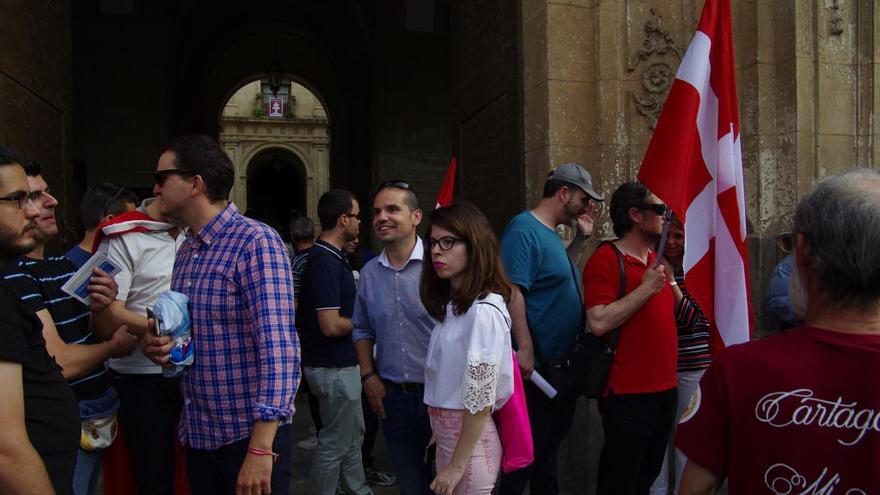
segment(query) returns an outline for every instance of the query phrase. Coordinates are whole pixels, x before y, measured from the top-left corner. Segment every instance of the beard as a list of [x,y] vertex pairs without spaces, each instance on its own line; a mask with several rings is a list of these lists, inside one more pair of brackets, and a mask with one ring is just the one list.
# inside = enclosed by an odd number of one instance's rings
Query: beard
[[794,313],[794,318],[797,322],[805,320],[807,307],[807,296],[798,265],[796,255],[792,255],[793,259],[791,275],[789,281],[789,297]]
[[37,245],[37,241],[31,236],[26,236],[23,234],[16,234],[6,231],[0,231],[0,260],[10,260],[16,257],[24,255],[32,251]]
[[573,206],[574,200],[570,199],[564,206],[565,214],[565,220],[564,225],[575,228],[577,227],[577,223],[578,217],[586,211],[580,211],[575,207]]

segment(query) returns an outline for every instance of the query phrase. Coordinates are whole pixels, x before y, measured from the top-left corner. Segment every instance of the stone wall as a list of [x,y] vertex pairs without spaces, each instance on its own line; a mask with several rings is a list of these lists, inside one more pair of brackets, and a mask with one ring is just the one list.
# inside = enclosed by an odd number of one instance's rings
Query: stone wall
[[[49,0],[34,3],[28,0],[7,0],[0,4],[3,13],[0,17],[0,98],[0,145],[14,148],[26,157],[39,161],[44,166],[44,176],[63,207],[72,203],[76,206],[68,211],[78,212],[78,201],[74,196],[77,189],[65,171],[70,166],[71,154],[70,138],[72,93],[70,76],[71,62],[71,8],[67,0]],[[71,221],[70,215],[59,215],[60,221],[68,220],[65,225]]]
[[[873,1],[815,0],[806,2],[745,0],[732,2],[733,28],[740,107],[754,306],[760,316],[760,301],[769,271],[778,259],[772,240],[777,233],[789,230],[789,219],[798,198],[808,191],[817,178],[857,165],[879,167],[876,113],[878,102],[878,42],[873,35],[879,23]],[[654,125],[681,58],[690,41],[702,8],[702,0],[688,0],[672,3],[653,0],[522,0],[525,189],[527,205],[537,200],[546,170],[566,161],[579,161],[592,171],[600,189],[609,194],[620,182],[635,178]],[[610,224],[604,224],[601,234],[610,235]]]
[[[877,33],[880,21],[872,0],[734,0],[732,8],[736,70],[739,94],[751,272],[751,301],[758,317],[756,329],[760,334],[767,329],[760,304],[771,269],[780,258],[773,241],[774,235],[790,229],[789,219],[798,199],[807,192],[818,178],[857,165],[880,168],[876,114],[880,97]],[[660,108],[701,13],[703,0],[668,2],[653,0],[521,0],[524,119],[523,117],[526,204],[535,204],[547,170],[563,162],[578,161],[590,169],[600,191],[609,195],[620,182],[635,178]],[[561,462],[566,492],[592,493],[600,435],[593,403],[580,405],[575,433],[570,435]],[[611,236],[609,221],[601,227],[601,236]]]

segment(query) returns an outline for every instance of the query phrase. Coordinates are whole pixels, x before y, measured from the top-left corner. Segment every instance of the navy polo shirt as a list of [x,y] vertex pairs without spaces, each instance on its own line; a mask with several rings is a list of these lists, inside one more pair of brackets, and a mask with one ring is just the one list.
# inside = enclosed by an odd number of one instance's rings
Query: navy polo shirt
[[317,311],[337,309],[341,317],[352,318],[356,288],[351,266],[341,251],[329,243],[319,240],[309,249],[308,262],[303,271],[302,292],[298,297],[299,301],[297,312],[302,354],[302,365],[306,367],[321,367],[338,368],[355,366],[357,361],[351,336],[335,337],[327,337],[320,331],[317,315]]

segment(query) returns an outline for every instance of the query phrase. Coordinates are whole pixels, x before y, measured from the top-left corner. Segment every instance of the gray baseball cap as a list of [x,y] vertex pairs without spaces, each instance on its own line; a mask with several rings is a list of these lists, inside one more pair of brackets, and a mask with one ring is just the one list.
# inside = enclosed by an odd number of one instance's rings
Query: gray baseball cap
[[555,180],[568,183],[580,188],[591,198],[596,201],[604,201],[603,196],[599,194],[593,189],[591,176],[590,173],[577,163],[567,163],[559,166],[548,175],[547,180]]

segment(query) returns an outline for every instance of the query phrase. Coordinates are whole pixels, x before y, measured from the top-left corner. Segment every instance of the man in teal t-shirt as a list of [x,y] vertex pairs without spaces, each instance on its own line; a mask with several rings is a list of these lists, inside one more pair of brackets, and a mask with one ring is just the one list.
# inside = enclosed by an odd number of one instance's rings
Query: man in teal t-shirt
[[[589,201],[604,201],[603,197],[593,190],[590,174],[578,164],[568,163],[560,166],[550,173],[545,183],[543,197],[535,208],[516,215],[507,226],[501,238],[502,257],[510,279],[525,297],[526,313],[539,373],[546,360],[554,356],[571,352],[574,347],[576,335],[582,323],[583,304],[580,275],[572,260],[582,251],[585,241],[592,232],[597,210]],[[501,491],[502,495],[520,495],[530,481],[532,494],[558,494],[557,463],[559,445],[569,431],[576,399],[550,399],[527,380],[525,386],[534,442],[535,462],[526,468],[502,476]],[[566,251],[556,229],[561,223],[577,228],[577,235]]]

